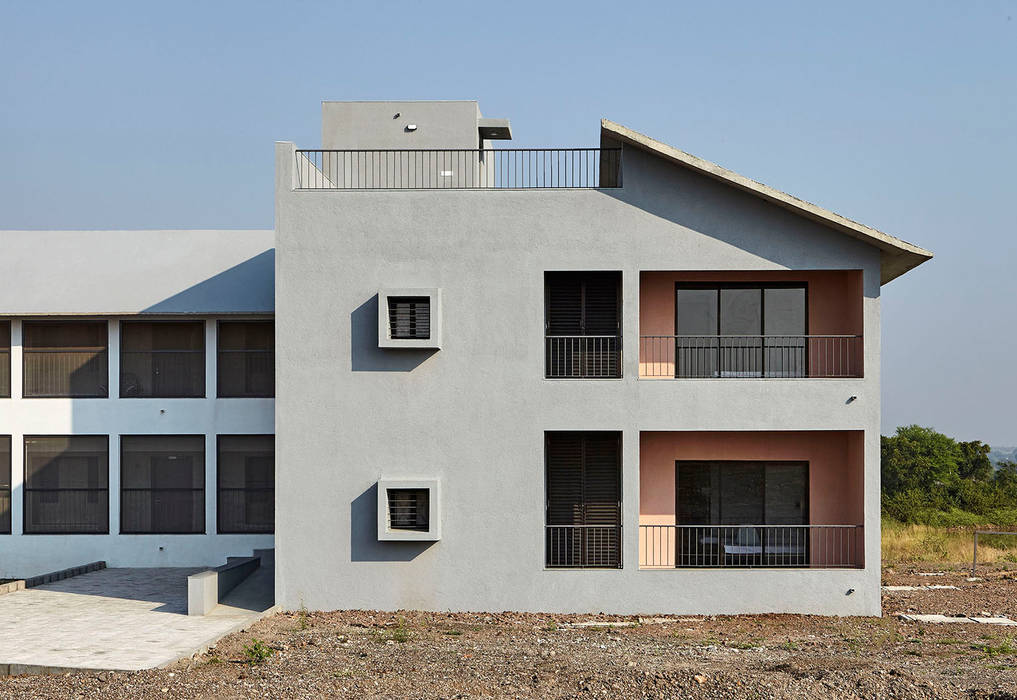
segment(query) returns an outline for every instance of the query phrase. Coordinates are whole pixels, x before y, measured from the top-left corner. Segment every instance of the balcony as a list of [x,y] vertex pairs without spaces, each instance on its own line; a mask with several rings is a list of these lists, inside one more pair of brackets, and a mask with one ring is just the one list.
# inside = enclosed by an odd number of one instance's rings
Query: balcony
[[864,545],[861,525],[641,525],[639,529],[640,569],[700,568],[858,568],[861,561],[861,552]]
[[640,377],[647,378],[841,378],[860,377],[863,360],[861,335],[749,335],[743,336],[692,335],[688,336],[640,336]]
[[731,568],[822,569],[863,568],[865,560],[864,522],[864,440],[862,431],[649,431],[640,433],[639,500],[639,569]]
[[862,275],[861,270],[760,271],[700,271],[644,272],[640,275],[640,307],[639,376],[645,379],[728,378],[788,379],[793,378],[863,378],[865,368]]
[[589,189],[621,187],[621,166],[622,150],[618,148],[566,148],[562,149],[432,149],[410,150],[296,150],[297,190],[354,190],[377,189],[414,190],[439,189]]

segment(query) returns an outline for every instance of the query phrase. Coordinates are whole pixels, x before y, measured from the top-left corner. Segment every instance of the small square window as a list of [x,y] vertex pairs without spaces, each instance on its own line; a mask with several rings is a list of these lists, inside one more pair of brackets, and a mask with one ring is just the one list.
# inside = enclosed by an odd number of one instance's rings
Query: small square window
[[415,480],[395,479],[383,479],[378,481],[378,540],[383,541],[436,541],[440,538],[439,482],[434,479]]
[[440,349],[442,339],[441,290],[436,288],[401,288],[399,289],[384,289],[378,292],[378,348]]

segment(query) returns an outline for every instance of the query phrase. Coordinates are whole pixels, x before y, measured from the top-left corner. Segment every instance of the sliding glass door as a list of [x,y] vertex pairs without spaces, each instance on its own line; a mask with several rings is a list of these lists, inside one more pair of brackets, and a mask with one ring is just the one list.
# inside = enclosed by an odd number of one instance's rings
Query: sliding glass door
[[676,287],[676,377],[807,377],[806,357],[807,309],[805,283],[777,284],[691,284],[679,283]]

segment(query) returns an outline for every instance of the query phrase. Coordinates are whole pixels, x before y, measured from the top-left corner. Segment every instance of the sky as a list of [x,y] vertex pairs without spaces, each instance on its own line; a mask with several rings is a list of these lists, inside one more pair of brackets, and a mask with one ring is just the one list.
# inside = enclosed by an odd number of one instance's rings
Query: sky
[[358,2],[65,2],[0,0],[0,229],[272,228],[274,141],[287,139],[307,148],[319,147],[321,99],[476,99],[487,116],[511,118],[515,147],[597,146],[602,116],[787,192],[934,251],[936,258],[883,288],[883,432],[911,422],[931,426],[959,439],[1017,446],[1017,8],[1017,0],[819,3],[813,2],[510,2],[370,1]]

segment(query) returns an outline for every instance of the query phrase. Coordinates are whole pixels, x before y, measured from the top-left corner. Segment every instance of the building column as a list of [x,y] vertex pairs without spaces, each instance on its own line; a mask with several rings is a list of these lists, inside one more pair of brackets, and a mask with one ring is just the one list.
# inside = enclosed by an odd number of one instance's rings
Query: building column
[[[205,434],[205,535],[215,535],[217,530],[217,453],[216,434],[214,430]],[[217,401],[217,321],[213,319],[205,319],[205,331],[206,385],[205,400],[211,402]],[[215,415],[214,409],[209,415]]]

